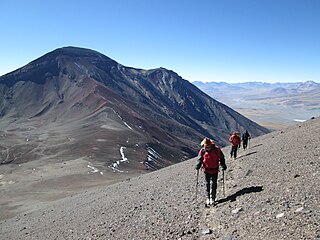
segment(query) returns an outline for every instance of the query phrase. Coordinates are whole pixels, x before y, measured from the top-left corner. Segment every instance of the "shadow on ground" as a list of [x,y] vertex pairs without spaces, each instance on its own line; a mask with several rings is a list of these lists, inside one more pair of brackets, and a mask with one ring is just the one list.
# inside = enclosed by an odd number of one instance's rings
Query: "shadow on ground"
[[251,149],[262,145],[264,144],[256,144],[256,145],[249,147],[251,146],[247,147]]
[[229,201],[231,202],[236,201],[237,197],[241,196],[242,195],[257,192],[261,192],[263,190],[263,186],[251,186],[253,187],[244,188],[238,191],[234,194],[231,195],[226,198],[218,200],[217,203],[218,204],[223,203]]
[[251,152],[241,156],[236,159],[239,159],[250,155],[255,154],[258,152],[256,151],[252,152]]

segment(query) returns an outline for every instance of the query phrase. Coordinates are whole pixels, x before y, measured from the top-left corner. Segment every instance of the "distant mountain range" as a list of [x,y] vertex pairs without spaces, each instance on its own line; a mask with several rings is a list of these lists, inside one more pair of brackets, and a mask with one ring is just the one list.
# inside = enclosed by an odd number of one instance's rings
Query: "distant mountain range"
[[309,80],[310,81],[300,82],[278,82],[274,83],[262,82],[255,81],[251,82],[231,83],[223,82],[208,82],[194,81],[193,83],[196,85],[200,85],[221,86],[233,86],[245,88],[252,88],[250,89],[259,88],[276,88],[280,87],[287,88],[298,88],[302,89],[309,88],[315,88],[320,87],[320,83],[319,83]]
[[224,103],[258,123],[270,128],[281,128],[287,125],[291,125],[297,120],[306,120],[314,116],[320,116],[320,84],[313,81],[307,81],[305,82],[281,83],[249,82],[241,83],[209,82],[193,82],[193,84],[213,98]]
[[246,94],[251,91],[259,90],[259,93],[256,93],[257,96],[262,90],[266,94],[286,94],[284,95],[293,94],[300,94],[298,93],[305,94],[311,92],[319,92],[320,88],[320,84],[313,81],[299,82],[280,83],[280,82],[276,83],[256,82],[233,83],[219,82],[204,82],[196,81],[192,83],[201,89],[203,89],[207,92],[212,92],[212,95],[216,91],[228,90],[229,91],[237,91],[237,93],[241,93],[245,92]]
[[200,140],[205,136],[211,137],[220,145],[225,146],[230,132],[248,130],[254,137],[269,132],[266,128],[262,127],[223,104],[210,97],[172,71],[162,68],[147,70],[126,67],[98,52],[87,49],[72,47],[65,47],[50,52],[19,69],[0,77],[0,133],[2,137],[0,145],[1,163],[21,163],[34,160],[54,161],[58,159],[69,160],[81,158],[91,162],[98,162],[100,167],[109,167],[114,171],[124,171],[144,168],[157,169],[194,156],[198,150]]

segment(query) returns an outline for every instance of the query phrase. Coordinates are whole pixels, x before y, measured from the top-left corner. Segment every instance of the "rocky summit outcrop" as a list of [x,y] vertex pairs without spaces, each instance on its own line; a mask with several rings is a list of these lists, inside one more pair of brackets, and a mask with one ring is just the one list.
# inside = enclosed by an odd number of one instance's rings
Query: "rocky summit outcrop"
[[[32,160],[50,159],[52,161],[59,158],[70,160],[81,158],[90,158],[90,161],[100,165],[113,166],[113,170],[125,171],[132,168],[138,171],[146,168],[154,170],[176,163],[195,156],[198,143],[205,136],[213,137],[220,145],[226,145],[229,134],[236,130],[241,131],[247,129],[255,136],[267,133],[267,129],[262,127],[208,96],[174,72],[163,68],[144,70],[124,66],[104,55],[92,50],[73,47],[58,48],[31,62],[24,67],[0,77],[0,127],[5,140],[1,145],[0,160],[2,164],[13,163],[18,164]],[[114,164],[119,160],[121,147],[125,148],[125,156],[131,161],[125,165]]]
[[[225,196],[222,190],[221,173],[218,185],[218,204],[214,207],[204,208],[204,196],[203,175],[200,173],[198,198],[196,200],[196,172],[194,168],[195,158],[190,160],[109,186],[92,189],[57,201],[34,205],[27,211],[12,218],[0,221],[1,238],[6,239],[157,239],[286,239],[320,239],[320,223],[320,186],[320,119],[316,118],[295,126],[252,139],[247,150],[240,149],[238,160],[227,159],[228,168],[225,174]],[[226,146],[223,150],[227,158],[230,148]]]

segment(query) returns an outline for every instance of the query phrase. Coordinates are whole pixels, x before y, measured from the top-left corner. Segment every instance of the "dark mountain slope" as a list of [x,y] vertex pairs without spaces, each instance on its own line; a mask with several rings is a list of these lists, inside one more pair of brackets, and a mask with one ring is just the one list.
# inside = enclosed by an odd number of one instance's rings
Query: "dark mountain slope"
[[[37,59],[25,66],[15,71],[0,77],[0,125],[7,135],[9,131],[15,139],[22,139],[15,147],[10,149],[9,154],[3,151],[2,163],[15,162],[22,162],[42,156],[53,159],[59,156],[65,159],[71,159],[88,156],[109,166],[119,158],[119,150],[121,146],[125,147],[129,159],[134,159],[129,167],[137,168],[139,162],[144,162],[147,167],[158,168],[196,155],[196,146],[204,135],[214,138],[221,145],[226,145],[229,134],[235,130],[242,131],[247,128],[254,137],[268,132],[268,130],[260,126],[203,93],[197,88],[173,72],[162,68],[150,70],[143,70],[126,67],[103,55],[93,50],[71,47],[66,47],[55,50]],[[158,161],[150,160],[148,146],[158,153]],[[40,134],[46,134],[46,139],[41,138]],[[30,149],[41,149],[40,153]],[[27,143],[22,140],[29,136]],[[96,139],[104,139],[98,143]],[[10,147],[4,146],[5,150]]]

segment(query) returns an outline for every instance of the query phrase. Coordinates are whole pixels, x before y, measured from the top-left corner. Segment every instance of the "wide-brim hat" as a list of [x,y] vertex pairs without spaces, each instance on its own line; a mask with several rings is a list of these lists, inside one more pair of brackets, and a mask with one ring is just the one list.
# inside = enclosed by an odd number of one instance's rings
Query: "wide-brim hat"
[[208,147],[209,147],[215,144],[214,141],[206,137],[202,140],[201,145],[201,146]]

